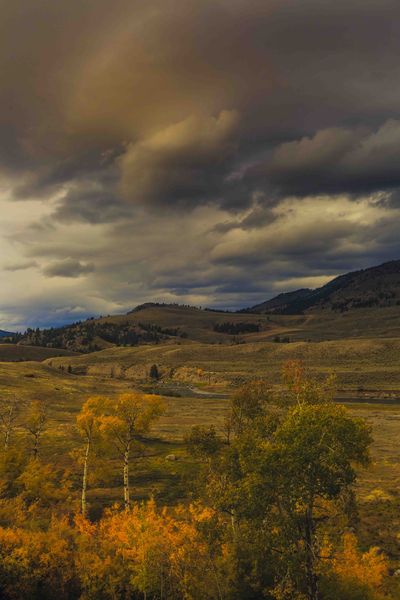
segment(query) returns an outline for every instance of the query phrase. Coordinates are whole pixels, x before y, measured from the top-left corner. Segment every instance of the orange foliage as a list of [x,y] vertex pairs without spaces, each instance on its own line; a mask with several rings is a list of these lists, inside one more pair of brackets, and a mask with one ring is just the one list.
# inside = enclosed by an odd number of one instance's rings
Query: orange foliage
[[[53,519],[50,527],[46,532],[38,531],[29,531],[21,529],[6,529],[0,528],[0,587],[2,591],[1,598],[20,599],[30,599],[38,597],[45,598],[57,597],[61,600],[70,596],[76,588],[75,571],[73,563],[74,559],[70,539],[71,532],[67,521],[63,519],[58,521]],[[39,591],[43,588],[43,592]]]
[[326,568],[325,571],[330,579],[333,575],[338,583],[333,585],[335,587],[339,584],[344,589],[359,589],[366,590],[363,597],[368,598],[380,598],[379,592],[381,592],[388,574],[388,560],[386,556],[380,552],[378,548],[374,547],[365,552],[359,550],[356,536],[351,533],[345,533],[342,540],[342,544],[340,548],[333,548],[331,544],[325,543],[321,552],[323,557],[327,559],[325,564]]
[[357,539],[355,535],[350,533],[346,533],[343,538],[343,549],[335,554],[332,566],[334,572],[341,577],[345,579],[354,579],[363,584],[365,584],[373,589],[379,589],[388,573],[388,561],[385,555],[379,552],[379,549],[375,547],[370,548],[367,552],[363,553],[357,548]]
[[200,506],[178,507],[173,510],[157,508],[153,500],[146,504],[136,505],[131,510],[122,512],[109,511],[104,518],[95,524],[78,515],[72,525],[65,519],[53,518],[47,531],[28,530],[20,527],[0,528],[0,597],[4,600],[33,600],[68,599],[93,600],[127,598],[162,598],[166,600],[212,600],[225,597],[230,580],[231,558],[230,548],[218,542],[215,533],[222,524],[214,511]]
[[110,512],[97,526],[88,523],[81,518],[77,520],[77,527],[80,533],[80,545],[78,571],[85,588],[87,598],[94,598],[111,589],[118,590],[118,594],[140,592],[146,597],[181,598],[189,599],[202,598],[219,598],[223,587],[227,585],[228,560],[225,549],[216,556],[204,533],[204,525],[215,517],[214,513],[208,509],[191,506],[188,510],[180,506],[172,512],[167,509],[158,510],[153,500],[146,504],[136,505],[127,513]]

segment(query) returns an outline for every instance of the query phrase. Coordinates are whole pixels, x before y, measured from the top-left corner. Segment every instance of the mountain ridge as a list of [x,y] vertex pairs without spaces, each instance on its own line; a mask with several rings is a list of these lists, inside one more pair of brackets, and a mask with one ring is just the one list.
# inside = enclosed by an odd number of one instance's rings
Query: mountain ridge
[[14,335],[14,333],[2,330],[0,330],[0,338],[2,338],[12,336]]
[[331,310],[339,312],[344,312],[360,308],[386,307],[400,305],[400,260],[393,260],[380,265],[347,273],[334,278],[325,285],[313,290],[307,289],[302,289],[280,294],[264,302],[244,310],[249,314],[301,314],[321,310]]

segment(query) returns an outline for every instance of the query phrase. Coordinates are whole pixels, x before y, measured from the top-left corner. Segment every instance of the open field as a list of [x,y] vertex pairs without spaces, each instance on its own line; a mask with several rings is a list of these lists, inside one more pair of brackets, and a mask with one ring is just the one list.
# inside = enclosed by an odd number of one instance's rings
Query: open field
[[98,352],[69,358],[51,358],[45,363],[55,368],[69,369],[76,374],[119,378],[138,382],[146,380],[152,364],[157,364],[163,378],[181,382],[189,382],[206,385],[210,383],[223,387],[256,377],[261,377],[276,385],[280,381],[281,366],[288,360],[299,359],[313,372],[322,374],[333,371],[338,375],[338,388],[357,390],[361,388],[370,388],[382,390],[400,390],[400,339],[350,339],[319,342],[295,342],[288,344],[269,342],[250,343],[234,345],[221,345],[193,343],[148,345],[129,348],[112,348]]
[[400,429],[400,406],[381,406],[372,404],[363,406],[355,405],[349,407],[353,415],[365,418],[372,426],[372,431],[374,440],[371,453],[372,463],[369,468],[360,470],[357,490],[360,512],[362,540],[366,545],[376,545],[382,547],[393,558],[399,561],[400,555],[400,451],[398,442]]

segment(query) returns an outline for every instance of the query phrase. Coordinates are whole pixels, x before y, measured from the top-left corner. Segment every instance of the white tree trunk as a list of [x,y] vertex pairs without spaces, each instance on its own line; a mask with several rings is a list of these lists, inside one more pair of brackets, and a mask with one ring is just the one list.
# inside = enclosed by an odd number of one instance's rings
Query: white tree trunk
[[13,422],[14,414],[14,405],[10,404],[8,415],[8,418],[6,426],[4,445],[4,450],[6,451],[8,450],[11,432]]
[[87,488],[87,480],[88,466],[90,450],[90,440],[87,441],[84,462],[83,473],[82,484],[81,507],[82,514],[84,518],[86,518],[87,508],[86,496]]
[[130,506],[130,499],[129,476],[129,461],[130,443],[126,447],[124,454],[123,480],[124,484],[124,502],[125,510],[129,510]]

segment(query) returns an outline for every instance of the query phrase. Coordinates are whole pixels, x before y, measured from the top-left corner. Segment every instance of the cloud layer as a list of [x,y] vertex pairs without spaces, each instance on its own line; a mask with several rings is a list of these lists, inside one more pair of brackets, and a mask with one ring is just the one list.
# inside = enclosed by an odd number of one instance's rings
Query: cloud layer
[[396,0],[213,0],[137,0],[39,1],[17,0],[3,6],[0,41],[0,209],[0,267],[3,276],[0,297],[0,328],[57,323],[98,312],[117,312],[149,299],[236,307],[264,300],[275,292],[308,282],[317,284],[341,272],[400,257],[396,228],[399,223],[400,79],[398,23],[400,7]]

